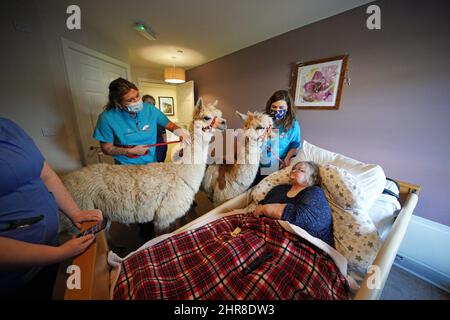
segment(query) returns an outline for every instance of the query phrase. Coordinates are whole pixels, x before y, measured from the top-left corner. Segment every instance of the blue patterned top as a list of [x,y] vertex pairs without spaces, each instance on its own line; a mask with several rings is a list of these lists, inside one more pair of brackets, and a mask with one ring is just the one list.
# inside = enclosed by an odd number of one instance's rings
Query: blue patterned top
[[292,186],[288,184],[284,184],[273,188],[260,203],[265,204],[278,203],[287,204],[282,215],[282,219],[300,227],[313,236],[318,238],[330,245],[334,247],[334,241],[331,209],[323,191],[320,187],[316,186],[308,187],[301,191],[293,198],[288,197],[287,193]]

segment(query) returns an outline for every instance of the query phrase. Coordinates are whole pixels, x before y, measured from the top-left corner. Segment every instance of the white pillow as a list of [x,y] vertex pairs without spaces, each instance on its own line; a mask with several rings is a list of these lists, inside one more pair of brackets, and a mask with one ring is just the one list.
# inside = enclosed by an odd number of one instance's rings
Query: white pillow
[[338,154],[318,147],[314,145],[309,143],[305,140],[304,140],[300,151],[297,156],[292,159],[291,164],[294,164],[300,161],[312,161],[317,164],[321,164],[332,163],[338,156]]
[[252,191],[251,194],[252,199],[257,203],[264,199],[268,192],[274,187],[278,185],[286,184],[290,183],[290,177],[289,177],[292,167],[289,166],[281,170],[275,172],[269,175],[256,185]]
[[292,165],[300,161],[312,161],[319,165],[331,164],[345,170],[354,177],[355,180],[361,191],[361,194],[364,198],[364,203],[361,204],[361,208],[367,209],[371,208],[384,189],[386,178],[383,170],[379,165],[371,164],[366,164],[356,160],[318,147],[303,140],[302,149],[296,157],[292,161]]
[[[390,228],[394,222],[397,213],[401,208],[400,204],[396,197],[388,194],[381,194],[377,200],[374,204],[368,211],[369,216],[375,225],[382,240],[384,241],[387,235]],[[399,191],[397,185],[393,181],[387,180],[386,182],[385,189],[389,190],[399,196]]]

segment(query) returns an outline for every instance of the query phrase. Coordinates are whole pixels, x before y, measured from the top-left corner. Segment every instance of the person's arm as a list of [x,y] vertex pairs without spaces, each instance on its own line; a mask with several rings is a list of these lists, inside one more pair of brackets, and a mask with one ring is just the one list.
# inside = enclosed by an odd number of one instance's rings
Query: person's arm
[[106,142],[102,142],[100,143],[102,151],[102,152],[107,155],[113,156],[114,155],[144,155],[150,147],[144,145],[136,146],[132,148],[124,148],[116,146],[112,143]]
[[253,215],[256,217],[264,216],[267,217],[274,219],[281,220],[284,210],[285,209],[287,205],[286,204],[276,203],[272,203],[270,204],[266,204],[258,205],[255,209]]
[[284,166],[282,167],[286,167],[290,165],[291,163],[291,159],[295,156],[297,155],[298,149],[299,148],[291,148],[287,153],[287,154],[284,160]]
[[100,115],[97,121],[96,127],[93,134],[93,138],[99,141],[101,149],[104,154],[112,156],[119,155],[144,155],[148,151],[148,147],[142,145],[131,148],[125,148],[119,147],[114,145],[115,135],[113,127],[109,122],[107,114],[104,112],[100,114]]
[[168,130],[172,132],[181,138],[183,139],[181,140],[187,143],[187,144],[191,144],[191,140],[188,133],[187,133],[181,128],[174,123],[169,120],[166,126],[164,127]]
[[291,130],[292,130],[291,140],[289,146],[289,150],[286,155],[284,162],[285,166],[289,166],[291,163],[291,159],[296,156],[300,147],[301,137],[300,125],[299,125],[298,121],[294,120],[293,126]]
[[84,252],[95,239],[94,235],[90,234],[79,238],[75,238],[57,247],[46,245],[34,244],[17,240],[4,237],[0,237],[0,246],[2,249],[0,255],[0,270],[22,267],[43,266],[61,262]]
[[80,228],[82,222],[89,221],[99,221],[103,219],[102,214],[100,210],[81,210],[75,202],[63,183],[47,162],[45,161],[42,171],[40,176],[49,191],[52,192],[61,211],[68,216],[77,227]]

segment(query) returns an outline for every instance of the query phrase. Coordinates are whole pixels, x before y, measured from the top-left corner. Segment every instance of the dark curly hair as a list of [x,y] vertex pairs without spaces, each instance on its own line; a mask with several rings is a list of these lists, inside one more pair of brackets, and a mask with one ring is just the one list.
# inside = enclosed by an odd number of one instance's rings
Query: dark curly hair
[[283,125],[285,131],[289,130],[292,126],[294,122],[295,118],[295,110],[294,110],[291,96],[289,92],[285,90],[279,90],[272,94],[272,95],[267,102],[265,112],[266,114],[271,115],[271,105],[275,102],[280,100],[284,100],[288,107],[286,116],[282,120],[274,122],[276,125],[281,124]]
[[123,109],[121,102],[123,98],[131,89],[138,90],[137,86],[131,82],[123,78],[118,78],[110,83],[109,88],[108,104],[105,106],[105,110],[109,110],[114,108]]

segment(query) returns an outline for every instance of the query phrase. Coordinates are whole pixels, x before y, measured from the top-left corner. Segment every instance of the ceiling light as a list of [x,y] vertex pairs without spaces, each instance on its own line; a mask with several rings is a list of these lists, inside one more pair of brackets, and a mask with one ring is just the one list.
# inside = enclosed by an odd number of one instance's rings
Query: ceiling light
[[156,36],[154,32],[147,26],[143,23],[138,21],[135,21],[133,27],[134,25],[134,29],[140,33],[141,35],[150,40],[156,40]]
[[164,72],[165,82],[178,84],[180,83],[184,83],[185,81],[185,70],[181,68],[169,67],[170,68],[165,68]]
[[165,82],[170,83],[177,84],[184,83],[186,82],[185,77],[185,71],[183,68],[179,68],[175,67],[175,61],[176,57],[172,57],[172,59],[174,59],[173,67],[169,67],[164,69],[164,76]]

